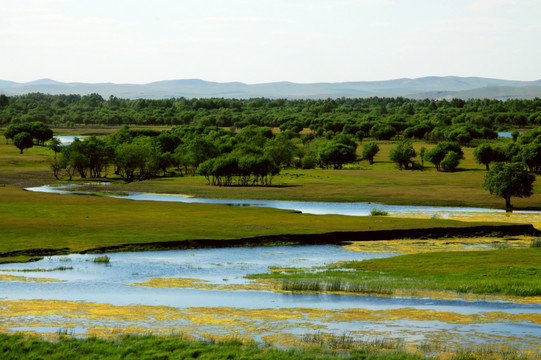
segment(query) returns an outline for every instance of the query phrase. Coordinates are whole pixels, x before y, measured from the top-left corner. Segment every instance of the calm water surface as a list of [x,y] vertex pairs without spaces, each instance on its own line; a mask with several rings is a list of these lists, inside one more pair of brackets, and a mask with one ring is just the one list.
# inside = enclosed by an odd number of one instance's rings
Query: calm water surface
[[[84,303],[110,304],[114,306],[133,305],[167,306],[190,312],[194,308],[208,307],[212,312],[221,307],[259,311],[290,309],[303,309],[307,311],[331,310],[338,312],[353,308],[377,313],[394,310],[408,312],[427,311],[449,314],[469,315],[495,312],[513,314],[537,314],[541,312],[541,305],[496,301],[480,301],[398,298],[347,295],[278,293],[270,291],[242,290],[208,290],[192,288],[161,288],[128,286],[152,278],[191,278],[205,280],[212,284],[246,284],[245,275],[268,272],[268,267],[312,267],[344,260],[357,260],[393,256],[393,254],[381,254],[352,252],[335,245],[321,245],[178,250],[135,253],[111,253],[109,265],[93,263],[92,259],[98,255],[88,254],[50,257],[34,263],[0,265],[0,274],[38,278],[54,278],[64,282],[38,282],[0,281],[0,309],[4,301],[37,299],[74,301]],[[314,315],[301,320],[293,318],[280,320],[280,326],[274,329],[275,324],[268,324],[264,331],[256,331],[251,336],[259,340],[265,334],[281,333],[285,325],[290,333],[299,334],[314,332],[314,328],[339,335],[346,333],[358,336],[379,336],[404,338],[409,341],[424,340],[440,331],[458,338],[468,335],[469,341],[483,342],[510,336],[523,337],[525,342],[541,338],[541,325],[523,321],[519,322],[485,321],[461,324],[429,319],[422,321],[395,318],[376,321],[334,321]],[[55,331],[54,326],[42,326],[48,322],[61,324],[70,323],[72,328],[81,333],[93,326],[115,326],[120,328],[136,324],[150,329],[175,329],[182,326],[191,326],[187,320],[166,321],[153,319],[133,321],[108,317],[87,319],[83,316],[74,321],[73,316],[64,319],[57,314],[53,317],[37,313],[23,316],[11,326],[11,330]],[[194,331],[232,331],[213,321],[206,325],[197,324]],[[72,270],[45,272],[21,272],[15,270],[30,269],[52,269],[60,266],[74,267]],[[11,320],[8,316],[3,319],[0,311],[0,322]],[[34,327],[33,322],[43,325]],[[246,322],[258,320],[250,318]]]
[[[244,200],[228,199],[198,198],[181,195],[163,194],[141,193],[131,192],[120,196],[110,195],[111,197],[120,198],[128,200],[136,200],[171,202],[220,204],[231,206],[260,207],[267,207],[279,209],[299,211],[309,214],[331,214],[355,216],[369,216],[372,209],[383,210],[392,215],[423,214],[427,216],[437,215],[438,217],[447,218],[454,214],[463,213],[505,213],[504,210],[498,209],[463,207],[448,207],[426,206],[402,205],[391,205],[357,202],[344,203],[336,202],[279,201],[275,200]],[[72,190],[79,186],[75,184],[69,184],[67,185],[32,187],[25,189],[31,191],[65,194],[92,194],[87,192],[79,192]],[[541,211],[523,211],[517,210],[513,213],[522,213],[541,214]]]

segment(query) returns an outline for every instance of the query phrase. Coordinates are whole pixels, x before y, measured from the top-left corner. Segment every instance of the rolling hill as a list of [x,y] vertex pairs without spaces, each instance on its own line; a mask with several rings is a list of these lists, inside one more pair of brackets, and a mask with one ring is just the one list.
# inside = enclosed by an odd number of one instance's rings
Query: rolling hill
[[43,79],[25,83],[0,80],[0,93],[11,96],[35,92],[54,94],[84,94],[97,93],[106,98],[112,95],[122,98],[148,98],[152,99],[177,97],[196,98],[214,97],[239,98],[267,97],[272,98],[318,98],[363,97],[377,96],[382,97],[393,97],[400,96],[419,99],[480,98],[502,99],[519,98],[529,99],[541,96],[541,80],[533,81],[518,81],[473,77],[445,76],[447,77],[425,77],[413,79],[406,78],[383,81],[371,81],[328,83],[313,83],[305,84],[289,82],[278,82],[255,84],[247,84],[239,82],[231,82],[223,83],[206,81],[198,79],[168,80],[142,84],[86,83],[66,83],[48,79]]

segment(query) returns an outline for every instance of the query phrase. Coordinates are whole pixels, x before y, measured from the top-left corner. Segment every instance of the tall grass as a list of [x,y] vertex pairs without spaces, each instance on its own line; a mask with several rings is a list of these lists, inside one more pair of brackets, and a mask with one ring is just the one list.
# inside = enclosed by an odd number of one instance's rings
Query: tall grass
[[388,214],[388,212],[387,211],[374,208],[372,208],[370,212],[370,216],[387,216]]
[[541,283],[538,278],[541,274],[541,251],[536,249],[523,248],[474,252],[438,252],[408,255],[346,263],[329,266],[325,269],[319,267],[312,269],[299,269],[295,271],[274,272],[269,274],[257,274],[246,276],[252,279],[268,279],[276,282],[279,289],[284,291],[303,292],[341,292],[361,294],[390,295],[396,292],[404,292],[414,294],[419,290],[447,292],[462,294],[495,295],[502,296],[525,297],[541,296]]
[[530,244],[530,248],[540,248],[541,246],[541,238],[537,238],[537,239],[532,240]]
[[54,341],[48,341],[35,337],[28,337],[24,335],[16,335],[0,334],[0,352],[2,360],[73,359],[98,359],[103,360],[116,359],[191,359],[195,358],[208,359],[255,359],[268,360],[288,359],[295,360],[318,359],[329,359],[333,360],[344,359],[397,360],[414,360],[427,359],[419,355],[409,354],[402,351],[380,352],[385,348],[375,349],[376,343],[373,347],[353,341],[346,337],[341,338],[329,339],[324,346],[300,346],[286,349],[252,342],[243,342],[237,339],[218,341],[211,339],[203,341],[190,341],[177,336],[131,335],[126,335],[110,339],[88,338],[76,338],[69,336],[69,332],[62,328],[58,333],[58,338]]
[[110,262],[110,257],[106,255],[102,256],[99,256],[94,258],[93,261],[95,263],[100,263],[109,264]]

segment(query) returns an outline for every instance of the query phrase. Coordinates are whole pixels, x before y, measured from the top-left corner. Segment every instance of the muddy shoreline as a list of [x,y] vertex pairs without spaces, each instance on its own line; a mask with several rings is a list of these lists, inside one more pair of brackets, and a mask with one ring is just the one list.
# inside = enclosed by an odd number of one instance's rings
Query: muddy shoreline
[[[476,237],[485,236],[489,237],[525,235],[541,235],[541,231],[537,230],[530,224],[505,224],[503,225],[493,225],[462,227],[458,228],[452,227],[443,227],[415,229],[398,229],[369,231],[333,232],[318,234],[289,234],[262,236],[225,240],[211,239],[200,239],[162,242],[153,242],[133,244],[132,243],[88,249],[78,252],[82,254],[92,253],[169,250],[203,248],[215,248],[249,246],[304,245],[319,245],[332,244],[341,245],[356,241],[398,240],[407,238],[412,239],[456,237]],[[31,258],[27,261],[36,261],[46,256],[63,255],[74,253],[68,248],[51,249],[47,248],[38,248],[0,253],[0,263],[4,263],[3,258],[23,256]]]

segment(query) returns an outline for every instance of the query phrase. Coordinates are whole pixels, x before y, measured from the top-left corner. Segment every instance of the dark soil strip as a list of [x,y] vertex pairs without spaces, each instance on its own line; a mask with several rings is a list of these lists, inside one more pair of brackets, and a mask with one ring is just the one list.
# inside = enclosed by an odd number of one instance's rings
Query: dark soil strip
[[[304,245],[343,244],[353,241],[396,240],[408,238],[412,239],[458,237],[502,236],[525,235],[541,235],[541,231],[537,230],[530,224],[518,224],[514,225],[495,225],[464,227],[459,228],[453,227],[444,227],[417,229],[401,229],[370,231],[342,232],[334,232],[319,234],[297,234],[273,235],[227,240],[205,239],[127,244],[89,249],[81,252],[82,254],[89,253],[119,252],[130,251],[148,251],[201,248],[214,248],[248,246]],[[64,255],[71,253],[70,248],[51,249],[38,248],[0,253],[0,263],[2,263],[1,258],[22,256],[31,257],[30,261],[39,259],[45,256]]]

